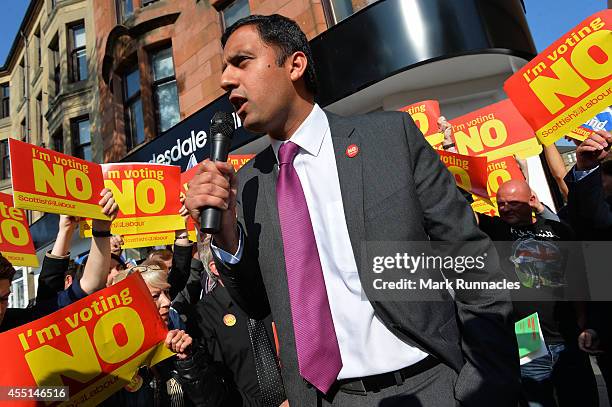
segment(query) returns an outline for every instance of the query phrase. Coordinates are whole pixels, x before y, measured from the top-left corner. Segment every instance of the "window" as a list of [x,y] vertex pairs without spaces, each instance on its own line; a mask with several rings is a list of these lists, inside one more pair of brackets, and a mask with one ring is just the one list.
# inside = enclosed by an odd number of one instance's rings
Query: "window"
[[30,142],[30,140],[28,132],[26,126],[26,119],[25,119],[21,122],[20,127],[21,135],[20,133],[21,139],[21,141],[28,143]]
[[36,110],[36,130],[39,143],[40,142],[42,142],[43,138],[43,125],[42,102],[42,93],[38,93],[40,94],[36,97],[36,106],[35,104]]
[[54,91],[54,95],[58,95],[60,93],[61,77],[61,63],[59,51],[59,41],[58,34],[56,34],[49,46],[51,62],[51,66],[53,67],[53,75]]
[[131,149],[144,142],[145,137],[144,126],[144,120],[141,97],[140,84],[140,76],[138,66],[132,71],[128,72],[123,78],[123,87],[126,127],[128,150]]
[[152,73],[153,79],[153,92],[155,104],[158,133],[166,131],[180,121],[180,114],[176,81],[173,63],[172,48],[168,47],[153,54],[151,58]]
[[90,129],[90,124],[88,116],[83,116],[85,117],[78,118],[71,121],[71,134],[74,146],[74,152],[73,156],[92,162]]
[[34,45],[36,50],[35,57],[36,57],[35,64],[33,64],[34,71],[36,72],[42,65],[41,45],[40,26],[36,31],[34,35]]
[[12,284],[11,294],[9,297],[10,301],[12,296],[12,302],[10,306],[14,308],[25,308],[27,304],[27,301],[25,297],[25,290],[23,274],[21,273],[17,279],[18,274],[17,273],[13,279]]
[[0,107],[0,118],[9,117],[10,113],[10,87],[9,83],[5,83],[0,85],[0,96],[1,100]]
[[69,27],[69,46],[71,77],[72,81],[75,82],[85,80],[88,78],[88,71],[86,49],[86,34],[84,25],[82,22]]
[[230,4],[230,5],[223,9],[222,14],[224,29],[228,28],[234,23],[240,19],[249,15],[250,15],[250,10],[248,0],[236,0]]
[[51,142],[52,143],[51,148],[55,151],[62,153],[64,153],[64,146],[63,133],[61,127],[60,127],[52,137]]
[[9,179],[11,175],[10,162],[8,145],[8,141],[9,140],[5,139],[0,142],[0,155],[2,163],[1,168],[1,175],[2,179]]
[[133,0],[116,0],[117,23],[121,23],[131,16],[133,13]]
[[353,14],[369,5],[380,0],[324,0],[322,3],[325,13],[328,25],[333,25],[345,19]]
[[20,82],[21,90],[20,88],[22,98],[25,99],[26,95],[26,73],[25,69],[24,60],[22,59],[19,65],[20,66],[21,84]]

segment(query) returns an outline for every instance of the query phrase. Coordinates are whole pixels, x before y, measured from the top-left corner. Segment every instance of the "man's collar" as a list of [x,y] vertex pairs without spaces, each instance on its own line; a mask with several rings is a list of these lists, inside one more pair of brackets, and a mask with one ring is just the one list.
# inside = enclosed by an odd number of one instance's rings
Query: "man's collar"
[[[329,123],[325,112],[315,103],[311,112],[289,140],[300,146],[302,150],[311,155],[318,156],[326,133],[329,131]],[[278,152],[282,144],[287,141],[282,141],[270,138],[273,150],[278,163]]]

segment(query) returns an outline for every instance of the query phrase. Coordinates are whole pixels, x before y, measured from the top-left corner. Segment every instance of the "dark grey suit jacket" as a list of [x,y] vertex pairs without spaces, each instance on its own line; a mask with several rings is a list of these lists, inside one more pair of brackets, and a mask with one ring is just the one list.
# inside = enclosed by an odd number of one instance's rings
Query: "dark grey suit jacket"
[[[478,229],[471,209],[456,188],[454,180],[406,113],[386,112],[344,118],[328,113],[346,221],[362,284],[364,280],[360,267],[361,241],[413,241],[436,240],[479,241],[486,245],[490,244],[487,237]],[[511,317],[511,305],[507,293],[499,291],[483,291],[481,295],[463,298],[458,292],[455,301],[448,295],[436,302],[370,301],[377,315],[391,332],[404,341],[427,352],[459,373],[455,386],[455,397],[467,406],[516,406],[519,383],[518,354]],[[242,258],[238,264],[228,265],[215,258],[217,266],[225,285],[236,302],[253,318],[260,319],[272,312],[278,331],[284,383],[291,407],[316,406],[316,392],[299,375],[276,198],[277,165],[273,150],[270,146],[252,159],[239,173],[238,205],[240,226],[246,236]],[[350,144],[359,145],[359,155],[347,159],[345,151]],[[497,277],[500,268],[495,268],[489,277]]]

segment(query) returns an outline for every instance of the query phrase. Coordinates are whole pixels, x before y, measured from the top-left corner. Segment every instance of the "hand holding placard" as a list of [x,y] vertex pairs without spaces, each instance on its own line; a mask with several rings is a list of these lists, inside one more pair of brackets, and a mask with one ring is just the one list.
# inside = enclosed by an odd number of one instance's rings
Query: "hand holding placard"
[[102,207],[102,213],[108,217],[108,220],[98,219],[92,219],[92,229],[95,231],[110,231],[111,226],[112,222],[117,216],[119,211],[119,207],[115,201],[113,194],[110,189],[105,188],[99,193],[102,197],[99,202],[100,207]]
[[612,133],[602,130],[598,130],[579,145],[576,151],[576,170],[583,171],[587,171],[599,165],[599,162],[608,156],[610,147],[612,144]]

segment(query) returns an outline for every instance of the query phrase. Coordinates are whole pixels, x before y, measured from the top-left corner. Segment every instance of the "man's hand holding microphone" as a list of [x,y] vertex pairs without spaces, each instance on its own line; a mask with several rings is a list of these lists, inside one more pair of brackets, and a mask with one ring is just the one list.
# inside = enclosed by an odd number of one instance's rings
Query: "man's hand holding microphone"
[[237,253],[239,239],[236,216],[237,177],[234,168],[230,163],[226,162],[234,129],[234,121],[231,113],[219,112],[213,118],[210,129],[211,145],[211,157],[198,165],[198,169],[189,184],[185,202],[185,206],[200,228],[202,232],[213,234],[215,245],[229,253]]

